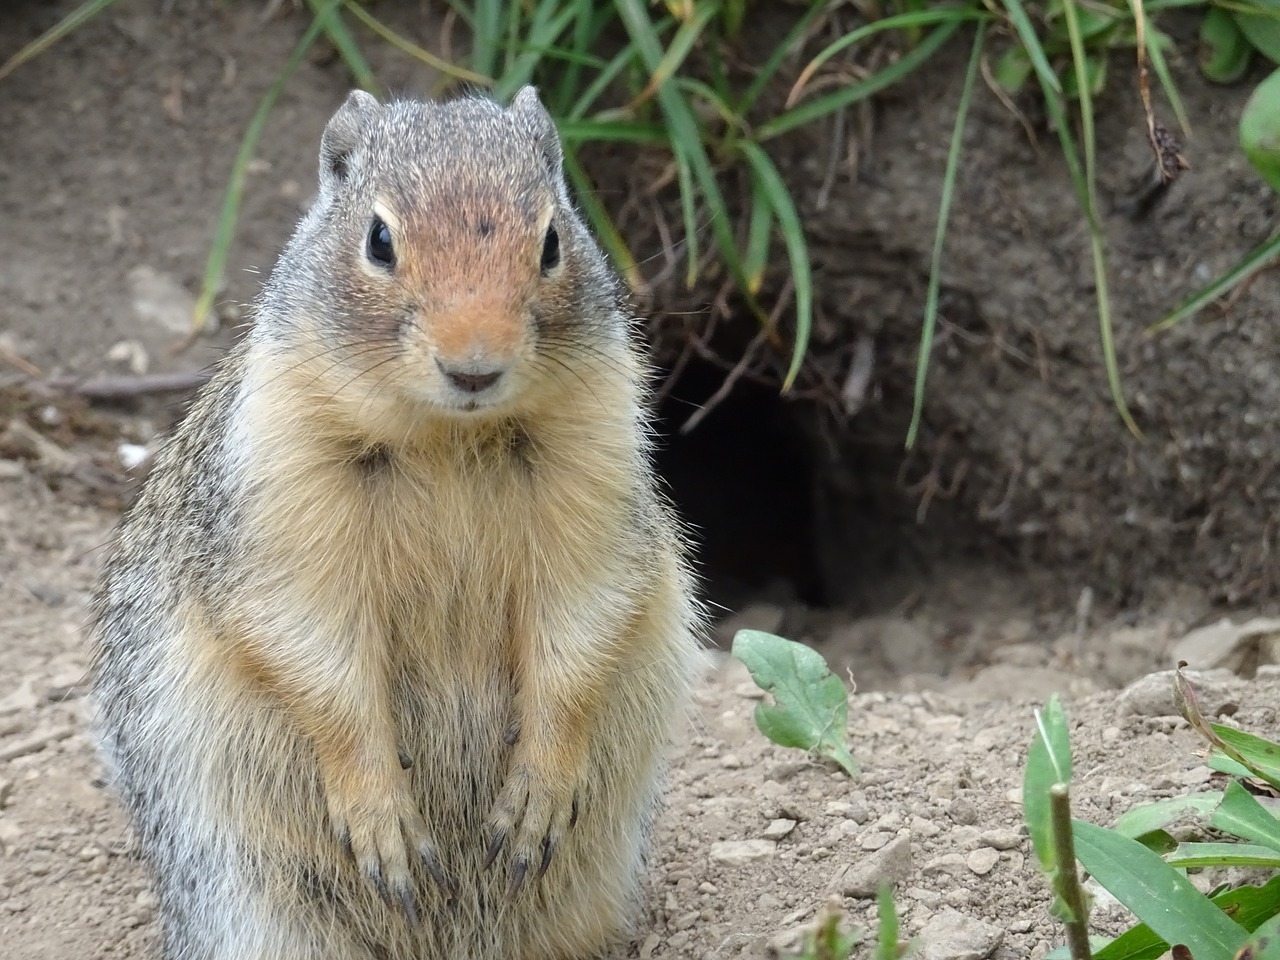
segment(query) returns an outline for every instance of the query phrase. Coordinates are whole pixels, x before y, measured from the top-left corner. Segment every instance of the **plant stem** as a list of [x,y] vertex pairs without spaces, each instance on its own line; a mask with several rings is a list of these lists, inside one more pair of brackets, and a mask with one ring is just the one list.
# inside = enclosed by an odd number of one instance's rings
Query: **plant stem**
[[1058,867],[1055,881],[1056,891],[1071,915],[1064,921],[1071,960],[1091,960],[1091,951],[1088,934],[1088,908],[1086,896],[1080,883],[1074,847],[1068,783],[1057,783],[1050,788],[1051,820]]

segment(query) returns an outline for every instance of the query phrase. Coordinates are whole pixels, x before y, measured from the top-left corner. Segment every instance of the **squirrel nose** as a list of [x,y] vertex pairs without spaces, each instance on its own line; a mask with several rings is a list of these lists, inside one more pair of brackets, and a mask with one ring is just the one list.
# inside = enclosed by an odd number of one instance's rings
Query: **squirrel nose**
[[456,366],[447,365],[437,358],[436,362],[437,366],[447,379],[456,389],[468,393],[479,393],[491,387],[499,380],[503,373],[503,369],[478,369],[471,364]]

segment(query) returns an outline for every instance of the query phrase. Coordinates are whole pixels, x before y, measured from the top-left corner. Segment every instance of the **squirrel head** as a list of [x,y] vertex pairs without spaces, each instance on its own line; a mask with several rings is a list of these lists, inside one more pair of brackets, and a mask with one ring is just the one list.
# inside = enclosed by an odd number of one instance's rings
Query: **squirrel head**
[[569,200],[557,130],[533,87],[524,87],[506,108],[485,97],[467,97],[445,102],[398,101],[383,105],[366,92],[353,91],[329,122],[321,139],[319,193],[267,288],[268,306],[275,287],[280,325],[317,340],[335,360],[334,374],[355,389],[384,390],[457,416],[507,412],[540,392],[571,388],[579,366],[612,353],[602,346],[627,339],[627,330],[618,307],[618,282]]

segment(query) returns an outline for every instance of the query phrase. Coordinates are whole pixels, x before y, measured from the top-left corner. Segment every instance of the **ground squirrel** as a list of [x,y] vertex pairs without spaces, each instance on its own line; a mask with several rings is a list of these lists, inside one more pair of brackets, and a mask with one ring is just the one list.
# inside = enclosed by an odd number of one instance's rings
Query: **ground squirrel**
[[650,466],[647,373],[617,279],[568,200],[556,127],[530,87],[504,108],[486,97],[385,103],[355,91],[328,123],[321,142],[319,191],[264,287],[250,332],[226,357],[160,455],[110,549],[95,607],[95,699],[104,755],[156,880],[168,960],[528,960],[596,957],[619,936],[635,906],[666,739],[698,657],[700,619],[679,533]]

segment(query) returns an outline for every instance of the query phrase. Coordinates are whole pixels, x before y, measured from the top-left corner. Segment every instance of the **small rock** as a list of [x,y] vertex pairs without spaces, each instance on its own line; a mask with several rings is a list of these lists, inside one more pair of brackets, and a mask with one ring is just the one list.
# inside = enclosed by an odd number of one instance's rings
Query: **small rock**
[[20,461],[9,459],[0,459],[0,481],[8,481],[20,479],[26,475],[26,469]]
[[760,839],[737,841],[720,841],[712,844],[709,855],[712,861],[732,866],[743,866],[760,860],[774,857],[777,853],[776,842]]
[[639,957],[643,960],[650,960],[659,944],[660,940],[657,934],[651,933],[643,942],[639,951]]
[[881,849],[887,845],[893,838],[893,834],[882,831],[877,831],[866,834],[859,841],[859,845],[863,850],[873,851]]
[[669,926],[675,931],[687,930],[700,920],[700,911],[690,911],[670,921]]
[[127,277],[131,292],[135,314],[143,321],[157,325],[172,333],[184,334],[189,332],[191,320],[196,304],[194,296],[173,276],[162,273],[149,265],[142,264],[129,271]]
[[1004,932],[1001,927],[966,916],[954,910],[944,908],[928,921],[919,932],[917,940],[922,946],[920,960],[985,960],[1002,944]]
[[697,888],[699,892],[711,895],[718,893],[718,887],[710,882],[703,881]]
[[4,777],[0,777],[0,810],[5,809],[12,798],[15,787],[15,782],[12,778]]
[[23,833],[19,825],[11,820],[0,819],[0,853],[7,854],[12,851],[21,838]]
[[[1141,677],[1122,690],[1118,698],[1120,713],[1152,717],[1177,716],[1178,712],[1173,699],[1175,671],[1167,670]],[[1225,669],[1205,671],[1183,671],[1184,678],[1194,686],[1201,711],[1208,718],[1212,719],[1221,713],[1224,706],[1235,703],[1234,675]]]
[[912,870],[911,835],[904,834],[895,838],[880,849],[868,856],[841,868],[827,885],[828,892],[856,898],[873,898],[883,884],[894,885],[910,876]]
[[763,839],[773,841],[779,840],[790,834],[796,827],[797,821],[790,819],[779,818],[771,821],[764,830],[761,835]]
[[997,850],[1009,850],[1021,847],[1022,837],[1017,831],[1006,829],[995,829],[982,832],[979,839],[982,843]]
[[924,865],[923,872],[927,874],[934,873],[942,873],[957,878],[967,877],[970,873],[968,865],[964,856],[958,853],[950,853],[935,858]]
[[951,801],[948,808],[948,814],[952,821],[961,825],[971,825],[977,822],[978,816],[977,805],[970,799],[966,797],[960,797]]
[[968,854],[965,861],[971,871],[980,876],[987,874],[993,869],[999,860],[999,852],[991,847],[982,847]]

